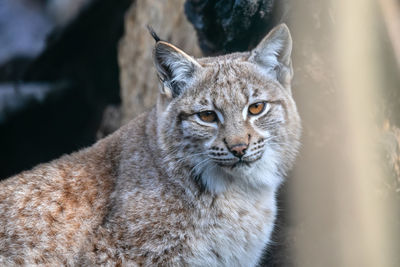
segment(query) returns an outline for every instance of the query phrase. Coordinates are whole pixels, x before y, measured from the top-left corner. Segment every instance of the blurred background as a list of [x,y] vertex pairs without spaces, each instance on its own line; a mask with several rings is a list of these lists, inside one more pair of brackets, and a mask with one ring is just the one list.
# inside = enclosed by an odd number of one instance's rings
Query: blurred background
[[291,28],[294,44],[293,52],[294,76],[292,89],[303,123],[302,147],[295,167],[280,190],[279,197],[279,215],[272,245],[266,251],[261,266],[400,266],[400,16],[400,0],[295,0],[165,0],[0,0],[0,180],[41,163],[90,145],[153,106],[158,92],[156,75],[152,63],[151,53],[154,43],[145,26],[150,23],[162,39],[169,41],[196,57],[224,54],[252,49],[269,30],[283,21]]

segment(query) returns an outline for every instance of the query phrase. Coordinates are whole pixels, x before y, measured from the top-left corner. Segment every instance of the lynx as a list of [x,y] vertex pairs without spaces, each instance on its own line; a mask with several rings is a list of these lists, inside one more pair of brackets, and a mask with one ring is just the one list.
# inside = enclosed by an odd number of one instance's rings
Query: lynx
[[277,211],[275,197],[278,188],[293,163],[299,145],[300,121],[291,92],[292,67],[291,60],[292,42],[288,28],[282,24],[273,29],[252,51],[207,58],[195,59],[171,44],[157,39],[154,50],[154,60],[160,83],[160,93],[155,107],[92,146],[2,181],[0,185],[0,265],[89,266],[93,265],[118,266],[256,266],[269,242]]

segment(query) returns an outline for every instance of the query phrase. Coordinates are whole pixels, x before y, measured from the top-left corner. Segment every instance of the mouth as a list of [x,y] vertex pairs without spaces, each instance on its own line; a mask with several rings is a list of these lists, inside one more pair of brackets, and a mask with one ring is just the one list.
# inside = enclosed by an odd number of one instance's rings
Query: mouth
[[239,157],[234,157],[227,159],[213,159],[214,163],[219,166],[226,169],[247,168],[251,167],[255,162],[262,158],[263,153],[262,152],[258,152],[258,153],[253,154],[238,158]]
[[252,162],[244,161],[243,159],[239,159],[239,161],[238,161],[229,167],[232,169],[245,166],[247,167],[251,167],[250,166]]
[[235,160],[230,161],[232,162],[217,162],[218,165],[225,168],[235,169],[236,168],[247,167],[251,167],[252,164],[261,158],[261,155],[260,157],[254,158],[238,158]]

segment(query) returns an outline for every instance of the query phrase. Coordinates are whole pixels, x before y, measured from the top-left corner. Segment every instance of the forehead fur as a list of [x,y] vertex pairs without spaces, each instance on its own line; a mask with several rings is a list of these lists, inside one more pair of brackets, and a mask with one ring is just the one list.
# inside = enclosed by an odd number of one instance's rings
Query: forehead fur
[[236,53],[212,58],[202,58],[198,60],[202,67],[194,74],[196,78],[190,89],[184,94],[190,98],[192,104],[193,100],[198,101],[200,105],[221,108],[228,106],[242,106],[253,100],[269,100],[274,101],[283,99],[285,93],[281,85],[276,81],[267,75],[254,64],[248,61],[249,53]]

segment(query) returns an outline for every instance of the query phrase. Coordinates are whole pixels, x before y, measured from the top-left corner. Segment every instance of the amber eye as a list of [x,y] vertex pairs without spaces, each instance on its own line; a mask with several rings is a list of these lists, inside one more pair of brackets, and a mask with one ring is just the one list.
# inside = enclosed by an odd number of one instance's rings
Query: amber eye
[[205,111],[197,113],[198,116],[202,121],[211,123],[212,122],[216,122],[217,120],[217,116],[215,112],[213,111]]
[[266,105],[265,102],[259,102],[255,103],[251,105],[250,105],[248,110],[251,115],[257,115],[264,111]]

